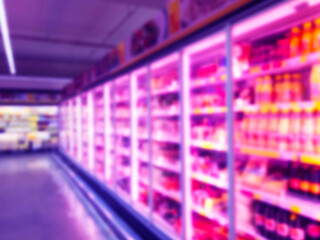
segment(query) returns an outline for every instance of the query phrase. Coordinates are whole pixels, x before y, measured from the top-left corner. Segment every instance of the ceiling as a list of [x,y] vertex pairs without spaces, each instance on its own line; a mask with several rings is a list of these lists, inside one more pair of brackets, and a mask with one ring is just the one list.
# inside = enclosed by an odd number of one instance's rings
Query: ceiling
[[[67,78],[74,78],[98,61],[112,48],[127,37],[145,22],[155,16],[166,5],[166,0],[45,0],[5,0],[6,10],[17,73],[17,77],[25,76],[37,77],[37,83],[34,87],[39,86],[42,77],[44,86],[51,76],[56,81],[60,80],[67,82]],[[2,39],[0,41],[0,76],[6,76],[10,74],[4,51]],[[25,88],[19,85],[21,81],[17,81],[17,85],[12,84],[17,88]],[[5,81],[0,79],[0,88],[5,88],[1,84]],[[10,81],[14,81],[14,78],[10,78]],[[27,85],[24,81],[23,85]]]

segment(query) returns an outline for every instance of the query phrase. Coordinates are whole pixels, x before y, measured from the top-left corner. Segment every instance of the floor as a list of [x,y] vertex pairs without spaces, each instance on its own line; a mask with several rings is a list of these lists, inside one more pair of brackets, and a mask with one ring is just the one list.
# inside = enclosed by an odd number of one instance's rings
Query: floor
[[103,225],[97,220],[92,212],[86,208],[68,182],[64,173],[55,163],[48,154],[36,154],[34,155],[0,156],[0,240],[7,240],[86,240],[90,239],[95,240],[106,239],[110,240],[117,239],[110,229]]

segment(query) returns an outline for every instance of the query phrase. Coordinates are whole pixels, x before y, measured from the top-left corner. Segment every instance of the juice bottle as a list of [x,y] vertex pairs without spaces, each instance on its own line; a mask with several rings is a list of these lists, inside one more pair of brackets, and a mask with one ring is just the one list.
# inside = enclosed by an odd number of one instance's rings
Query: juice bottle
[[263,78],[259,77],[256,79],[255,92],[255,99],[257,104],[261,104],[262,102],[262,79]]
[[289,149],[292,151],[297,152],[301,151],[300,137],[301,127],[301,118],[299,109],[295,109],[291,112],[290,117],[290,132],[291,130],[290,136]]
[[320,51],[320,18],[316,19],[314,23],[315,23],[315,27],[313,31],[313,40],[312,38],[313,46],[313,51]]
[[319,109],[315,112],[314,116],[315,118],[314,122],[315,120],[315,129],[314,133],[315,151],[318,154],[320,154],[320,111],[319,111],[320,109]]
[[312,68],[310,76],[310,80],[311,96],[311,100],[315,101],[320,100],[320,64],[315,64]]
[[289,131],[289,126],[290,128],[289,121],[289,111],[286,109],[282,111],[282,112],[279,119],[278,131],[279,135],[279,142],[278,147],[281,151],[285,151],[289,149],[288,145]]
[[300,55],[301,51],[301,30],[297,27],[291,29],[290,40],[290,57],[295,57]]
[[247,116],[246,114],[244,118],[241,122],[241,128],[240,141],[241,141],[240,143],[244,145],[248,145],[249,141],[248,142],[249,136],[249,126],[250,122],[248,114]]
[[305,22],[303,26],[302,39],[301,37],[302,43],[302,54],[305,55],[306,55],[312,52],[312,44],[313,46],[312,40],[313,36],[312,29],[312,23],[310,22]]
[[302,78],[301,74],[296,73],[291,75],[292,81],[291,85],[292,89],[292,98],[291,100],[295,102],[297,101],[301,101],[302,99],[302,92],[303,94],[302,87]]
[[302,151],[308,153],[313,153],[315,149],[314,142],[313,133],[314,135],[315,123],[313,114],[313,110],[312,108],[308,108],[303,112],[302,117],[302,134],[301,139]]
[[263,103],[271,103],[272,95],[272,78],[268,75],[264,77],[263,82],[262,92],[263,98],[262,96],[263,100]]
[[268,130],[267,135],[268,133],[267,140],[268,138],[267,143],[268,148],[275,149],[277,148],[278,142],[278,128],[279,118],[277,113],[273,112],[269,114],[269,119]]
[[283,98],[282,94],[283,90],[282,91],[283,87],[283,79],[282,75],[276,75],[275,78],[275,82],[274,97],[274,101],[277,102],[281,102]]
[[283,99],[282,98],[283,102],[290,102],[291,100],[292,92],[291,75],[289,74],[284,74],[283,77],[283,86],[282,91],[283,91],[281,95],[282,95]]
[[250,114],[249,125],[249,137],[248,135],[249,141],[249,145],[252,146],[257,146],[257,128],[258,124],[257,120],[257,114],[256,112],[252,112],[252,114]]

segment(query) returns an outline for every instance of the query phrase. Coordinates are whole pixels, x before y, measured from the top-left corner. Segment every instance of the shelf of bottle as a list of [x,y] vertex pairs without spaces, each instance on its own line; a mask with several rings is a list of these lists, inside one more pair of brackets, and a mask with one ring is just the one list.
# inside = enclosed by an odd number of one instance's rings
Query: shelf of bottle
[[220,106],[222,107],[217,106],[215,107],[209,107],[201,108],[197,108],[192,111],[192,115],[198,115],[213,114],[217,114],[226,113],[227,109],[225,106]]
[[115,115],[114,118],[115,121],[120,119],[121,120],[129,120],[130,118],[130,114],[125,115],[121,114],[122,115],[117,114],[119,115]]
[[158,131],[159,132],[155,132],[152,136],[152,139],[156,141],[163,142],[173,143],[180,144],[179,137],[175,136],[171,136],[166,134],[166,133]]
[[130,155],[130,148],[128,147],[117,146],[116,151],[117,155],[131,156]]
[[153,96],[162,95],[174,93],[178,93],[179,91],[179,87],[176,85],[171,85],[173,86],[169,86],[165,88],[157,89],[151,89],[151,95]]
[[206,183],[207,184],[215,186],[226,190],[228,188],[228,184],[226,179],[220,179],[215,177],[209,176],[209,175],[197,172],[193,172],[192,174],[192,178],[195,180]]
[[197,213],[202,216],[214,221],[217,221],[220,225],[225,226],[228,224],[228,220],[226,216],[225,216],[220,213],[215,213],[210,210],[206,210],[206,209],[198,205],[194,204],[193,203],[193,208],[192,206],[193,211]]
[[239,149],[240,153],[250,155],[252,155],[264,157],[276,159],[280,159],[290,161],[297,161],[302,163],[316,165],[320,166],[320,155],[315,154],[299,153],[292,152],[279,150],[274,150],[261,148],[249,147],[240,147]]
[[163,169],[166,170],[180,174],[181,170],[181,167],[179,163],[175,164],[170,164],[164,157],[160,156],[161,157],[155,157],[153,160],[153,165],[155,166]]
[[126,136],[126,137],[130,136],[130,128],[117,128],[116,133],[116,135]]
[[143,176],[140,176],[139,181],[145,185],[148,186],[149,184],[148,179],[147,181],[147,177]]
[[167,234],[170,238],[171,239],[175,240],[179,240],[181,239],[175,231],[172,225],[171,225],[162,218],[159,214],[155,213],[152,214],[152,219],[155,226],[156,226],[163,232]]
[[138,139],[143,140],[148,140],[148,133],[144,132],[140,133],[138,131]]
[[247,196],[250,196],[255,199],[287,210],[304,216],[317,221],[320,221],[320,213],[319,202],[314,202],[311,200],[303,200],[298,197],[290,196],[287,194],[283,194],[279,196],[271,193],[268,193],[262,190],[249,187],[243,185],[239,185],[239,190]]
[[226,82],[226,79],[227,75],[222,73],[217,73],[213,75],[208,77],[197,78],[193,80],[191,80],[191,82],[190,86],[192,89],[197,88],[206,87],[212,85],[224,83]]
[[[126,178],[130,177],[131,173],[131,168],[129,166],[117,165],[117,172],[120,173],[121,173],[121,178]],[[120,176],[119,177],[120,179]]]
[[120,103],[129,102],[130,100],[131,99],[127,96],[115,96],[115,103]]
[[191,142],[191,146],[208,150],[222,151],[226,151],[227,150],[227,146],[224,144],[219,144],[212,142],[208,141],[194,140]]
[[167,109],[162,110],[160,109],[156,109],[152,110],[152,117],[166,117],[179,116],[179,109],[176,107],[172,107]]
[[311,53],[307,55],[290,58],[285,60],[269,62],[250,67],[247,73],[244,73],[242,76],[234,78],[234,80],[245,79],[257,77],[263,75],[270,74],[274,74],[289,71],[293,69],[295,70],[301,68],[310,66],[315,63],[319,61],[320,61],[320,52],[314,52],[316,53]]
[[106,133],[100,129],[96,129],[95,132],[96,135],[103,135]]

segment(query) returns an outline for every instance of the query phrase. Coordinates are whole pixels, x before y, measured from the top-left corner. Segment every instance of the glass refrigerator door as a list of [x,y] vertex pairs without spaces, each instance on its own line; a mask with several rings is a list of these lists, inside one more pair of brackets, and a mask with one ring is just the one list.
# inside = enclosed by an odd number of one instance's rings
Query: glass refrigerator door
[[227,192],[228,187],[227,176],[227,163],[226,159],[227,149],[226,110],[226,98],[225,94],[226,74],[225,39],[225,33],[218,33],[186,48],[183,52],[183,62],[184,120],[185,127],[184,138],[185,143],[184,156],[185,161],[186,213],[186,233],[187,239],[197,239],[202,240],[211,239],[213,235],[220,239],[228,239],[227,200],[228,199]]
[[81,95],[81,113],[82,131],[82,148],[83,152],[82,157],[82,163],[83,167],[88,168],[89,159],[88,146],[89,133],[88,130],[88,96],[86,93]]
[[94,173],[97,177],[99,179],[103,181],[104,179],[105,173],[105,123],[104,94],[104,90],[103,85],[102,87],[98,87],[98,89],[95,89],[93,93],[94,105],[94,136],[94,149],[95,153],[94,166]]
[[131,153],[132,159],[132,196],[134,203],[134,205],[140,213],[146,217],[149,217],[150,210],[149,205],[149,193],[150,189],[148,184],[149,178],[149,170],[150,166],[149,157],[149,128],[149,112],[148,110],[149,84],[147,76],[147,68],[142,68],[132,73],[131,78],[131,96],[132,110],[131,114],[132,128],[132,149]]
[[114,141],[113,143],[114,136],[112,130],[114,129],[112,120],[113,116],[112,97],[112,90],[111,92],[112,83],[106,83],[104,86],[104,111],[105,109],[104,118],[104,125],[105,143],[104,147],[105,151],[105,183],[110,187],[112,187],[114,183],[113,170],[114,157],[112,153],[114,149]]
[[116,157],[115,161],[116,169],[116,191],[124,200],[129,201],[131,198],[131,156],[130,147],[131,149],[130,120],[130,79],[128,75],[115,79],[114,85],[115,83],[115,124],[116,134],[115,138],[116,150]]
[[155,225],[168,234],[172,239],[179,239],[181,234],[181,208],[182,198],[180,178],[181,177],[180,146],[180,103],[178,69],[179,67],[179,54],[175,53],[152,64],[151,67],[151,82],[150,80],[151,94],[150,98],[151,104],[151,125],[152,173],[152,200],[153,210],[152,219]]
[[72,100],[68,100],[67,102],[67,106],[68,124],[68,133],[69,149],[68,153],[70,157],[74,158],[74,143],[73,120],[73,105]]
[[233,27],[232,33],[234,40],[233,52],[235,141],[237,148],[236,163],[238,167],[237,171],[236,222],[238,232],[245,236],[268,239],[320,239],[320,170],[319,166],[320,148],[320,110],[319,106],[320,88],[320,1],[313,1],[287,1],[241,22]]
[[75,98],[76,103],[76,107],[75,105],[76,111],[76,126],[77,136],[76,141],[78,150],[77,155],[77,156],[76,160],[80,162],[81,164],[82,160],[82,152],[83,154],[82,147],[82,129],[81,106],[81,97],[79,96]]
[[77,111],[76,98],[74,98],[71,100],[71,104],[72,122],[72,133],[73,149],[73,153],[72,155],[73,159],[77,161],[78,152],[77,137]]

